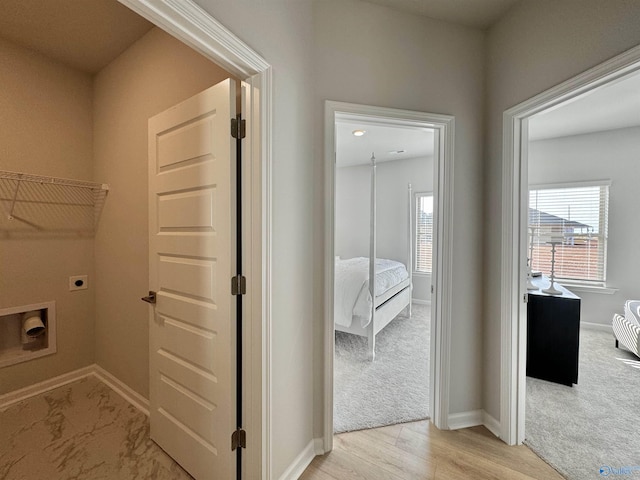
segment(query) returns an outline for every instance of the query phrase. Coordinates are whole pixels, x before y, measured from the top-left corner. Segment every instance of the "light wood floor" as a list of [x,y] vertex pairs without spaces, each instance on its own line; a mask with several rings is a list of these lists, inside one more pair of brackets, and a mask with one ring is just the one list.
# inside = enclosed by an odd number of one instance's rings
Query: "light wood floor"
[[483,426],[453,431],[440,431],[427,421],[422,421],[335,435],[333,452],[320,457],[316,457],[300,478],[302,480],[405,480],[414,479],[461,480],[465,479],[480,480],[521,480],[542,479],[546,480],[563,479],[563,477],[525,446],[508,446],[498,439]]

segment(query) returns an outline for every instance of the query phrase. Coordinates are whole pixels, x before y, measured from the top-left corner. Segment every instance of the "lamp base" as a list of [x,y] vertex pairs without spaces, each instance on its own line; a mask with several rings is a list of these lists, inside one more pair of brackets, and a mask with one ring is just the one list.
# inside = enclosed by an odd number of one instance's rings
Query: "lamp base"
[[551,282],[550,286],[547,288],[542,290],[542,292],[552,295],[558,295],[562,294],[562,292],[554,287],[554,282]]

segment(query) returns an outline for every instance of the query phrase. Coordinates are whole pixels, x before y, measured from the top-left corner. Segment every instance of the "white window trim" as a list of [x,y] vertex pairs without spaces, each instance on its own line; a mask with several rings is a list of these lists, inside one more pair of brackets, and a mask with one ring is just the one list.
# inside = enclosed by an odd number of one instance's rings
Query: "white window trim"
[[599,180],[556,183],[532,184],[529,185],[529,190],[551,189],[572,188],[590,187],[601,186],[606,186],[610,187],[612,185],[612,181],[609,179],[599,179]]
[[[606,275],[607,271],[608,245],[609,241],[608,230],[609,219],[607,214],[606,222],[604,232],[602,235],[604,240],[603,265],[603,280],[597,280],[564,279],[557,276],[558,281],[564,286],[573,290],[593,293],[610,294],[616,293],[618,289],[607,287]],[[612,183],[611,179],[598,179],[600,180],[536,184],[530,184],[528,187],[528,196],[532,190],[562,189],[592,187],[611,187]],[[607,205],[609,202],[609,197],[607,196]]]
[[573,292],[580,292],[602,294],[611,295],[616,293],[620,290],[618,288],[608,287],[605,285],[601,286],[595,285],[587,285],[575,282],[570,282],[562,281],[561,284]]

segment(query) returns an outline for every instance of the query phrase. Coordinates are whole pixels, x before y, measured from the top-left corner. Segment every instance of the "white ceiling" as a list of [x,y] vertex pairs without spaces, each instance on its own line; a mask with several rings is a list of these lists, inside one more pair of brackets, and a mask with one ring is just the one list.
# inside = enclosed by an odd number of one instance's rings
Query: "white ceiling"
[[[339,120],[336,124],[336,164],[340,167],[369,164],[373,153],[377,162],[385,162],[413,158],[421,158],[433,155],[434,147],[434,134],[433,129],[401,126],[390,126],[358,123],[353,121]],[[366,130],[365,136],[357,137],[351,133],[355,130]],[[389,153],[400,151],[404,149],[404,153]]]
[[153,25],[115,0],[0,0],[0,37],[17,44],[31,49],[73,68],[92,74],[98,72],[151,29]]
[[500,18],[516,3],[521,0],[364,0],[403,11],[453,23],[483,29],[488,28]]
[[529,120],[529,140],[537,140],[583,134],[623,128],[640,126],[640,73],[630,76],[572,100],[553,109],[536,115]]

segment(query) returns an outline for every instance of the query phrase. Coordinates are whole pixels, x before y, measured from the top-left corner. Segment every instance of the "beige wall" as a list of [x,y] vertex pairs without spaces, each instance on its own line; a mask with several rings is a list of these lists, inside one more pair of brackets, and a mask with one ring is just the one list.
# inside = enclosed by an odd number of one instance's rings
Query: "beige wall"
[[[93,180],[92,149],[92,82],[90,76],[71,69],[24,48],[0,39],[0,164],[0,169],[33,174],[88,180]],[[94,362],[94,254],[93,239],[68,239],[45,237],[24,240],[5,238],[0,231],[0,309],[54,300],[57,308],[57,354],[0,369],[0,394],[30,385]],[[68,292],[68,276],[89,274],[89,289],[75,292]]]
[[[42,238],[34,239],[0,239],[0,309],[51,300],[57,301],[58,354],[0,369],[0,394],[8,392],[96,362],[143,395],[148,397],[148,307],[138,299],[148,291],[147,186],[147,121],[149,117],[228,77],[227,73],[160,30],[153,29],[93,79],[88,75],[63,66],[35,53],[0,40],[0,64],[9,66],[0,70],[0,123],[0,169],[109,183],[111,188],[100,221],[95,239]],[[68,276],[88,273],[90,289],[68,293]]]
[[148,306],[140,300],[148,289],[147,129],[148,118],[229,77],[223,70],[159,29],[154,28],[96,76],[94,90],[94,142],[96,179],[110,184],[110,193],[104,209],[95,242],[96,256],[96,336],[96,362],[142,395],[148,397]]
[[535,0],[521,1],[497,24],[489,31],[486,54],[487,64],[487,135],[484,183],[485,193],[485,259],[484,278],[494,279],[484,282],[485,311],[484,350],[484,408],[498,420],[500,415],[500,291],[495,286],[500,284],[501,241],[502,115],[504,111],[640,43],[640,30],[637,25],[640,14],[640,0]]

